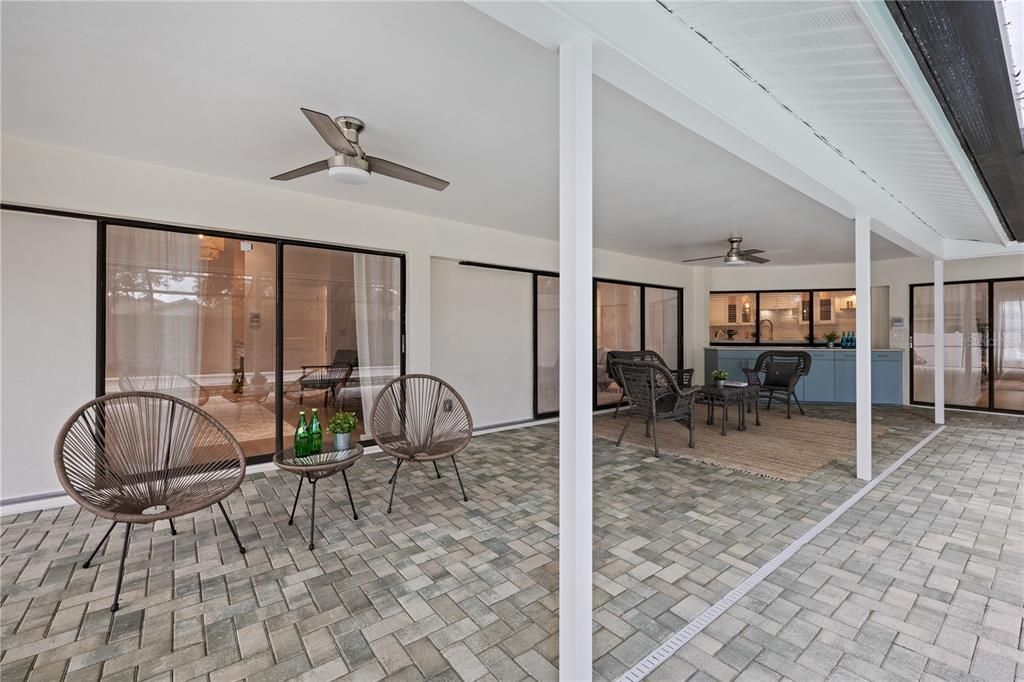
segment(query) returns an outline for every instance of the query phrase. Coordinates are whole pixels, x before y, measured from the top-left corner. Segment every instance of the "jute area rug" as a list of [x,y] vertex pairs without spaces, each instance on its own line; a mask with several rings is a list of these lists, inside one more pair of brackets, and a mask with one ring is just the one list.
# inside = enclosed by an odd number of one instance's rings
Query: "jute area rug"
[[[721,409],[716,409],[714,426],[706,425],[706,406],[698,405],[696,409],[695,448],[688,448],[688,428],[675,422],[659,421],[657,432],[659,448],[662,456],[678,456],[716,466],[786,481],[800,481],[831,462],[856,456],[856,424],[838,420],[813,417],[813,406],[807,407],[808,415],[802,416],[794,405],[792,419],[787,421],[784,406],[768,411],[761,409],[762,426],[756,426],[754,414],[747,415],[747,431],[737,431],[736,408],[730,408],[727,435],[721,436]],[[626,410],[622,410],[616,420],[611,414],[595,416],[594,436],[613,441],[617,440],[627,418]],[[622,443],[654,452],[653,439],[645,437],[644,422],[634,417]],[[877,424],[872,431],[876,437],[887,430]]]

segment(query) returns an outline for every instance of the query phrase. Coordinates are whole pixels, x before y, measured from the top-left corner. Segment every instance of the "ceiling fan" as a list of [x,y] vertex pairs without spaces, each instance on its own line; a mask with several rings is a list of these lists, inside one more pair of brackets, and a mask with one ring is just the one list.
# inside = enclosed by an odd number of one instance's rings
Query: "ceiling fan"
[[728,250],[724,257],[720,256],[713,256],[700,258],[688,259],[680,262],[685,263],[723,258],[725,264],[730,265],[743,265],[748,262],[758,264],[768,263],[770,260],[756,255],[764,252],[763,250],[757,249],[740,250],[740,244],[742,241],[742,237],[732,237],[728,239],[730,245]]
[[302,112],[334,153],[332,157],[274,176],[272,180],[286,181],[325,170],[331,178],[346,184],[359,185],[368,183],[371,174],[379,174],[439,191],[443,190],[451,183],[438,178],[384,159],[366,155],[359,143],[359,134],[364,128],[364,122],[354,117],[340,116],[334,119],[325,114],[301,107]]

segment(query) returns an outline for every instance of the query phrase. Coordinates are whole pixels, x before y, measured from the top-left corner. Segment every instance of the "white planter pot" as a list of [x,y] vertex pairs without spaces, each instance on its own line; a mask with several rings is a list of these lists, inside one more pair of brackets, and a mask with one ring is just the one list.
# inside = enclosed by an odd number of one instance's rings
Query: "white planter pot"
[[351,448],[351,433],[333,433],[335,448],[339,450]]
[[723,388],[724,386],[725,380],[716,380],[715,379],[714,384],[717,388]]

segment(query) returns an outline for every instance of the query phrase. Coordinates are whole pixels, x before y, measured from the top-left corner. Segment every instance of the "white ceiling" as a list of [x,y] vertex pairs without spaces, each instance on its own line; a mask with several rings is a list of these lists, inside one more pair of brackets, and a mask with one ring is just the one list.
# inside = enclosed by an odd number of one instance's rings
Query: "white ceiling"
[[[2,134],[294,190],[449,218],[539,236],[557,238],[557,56],[462,3],[2,3]],[[745,247],[764,249],[775,264],[852,261],[853,237],[849,221],[599,80],[595,84],[595,246],[669,261],[724,253],[726,236],[743,235]],[[328,150],[298,110],[300,106],[363,118],[368,125],[361,140],[368,152],[450,180],[453,184],[441,194],[379,176],[365,187],[344,187],[319,174],[280,185],[268,177],[328,156]],[[878,237],[872,246],[875,259],[906,257],[908,252]]]
[[695,2],[671,1],[665,5],[670,12],[703,37],[783,105],[811,127],[828,144],[904,204],[942,237],[995,241],[992,224],[887,59],[883,55],[851,1],[810,2],[795,0],[770,2],[742,1]]

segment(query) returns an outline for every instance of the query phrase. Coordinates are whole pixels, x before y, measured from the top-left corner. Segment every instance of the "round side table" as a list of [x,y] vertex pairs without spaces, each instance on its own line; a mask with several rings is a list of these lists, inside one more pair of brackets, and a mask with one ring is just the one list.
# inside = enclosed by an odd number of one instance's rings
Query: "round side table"
[[312,487],[312,504],[310,512],[309,550],[314,550],[316,495],[316,485],[318,480],[342,472],[354,519],[358,521],[358,517],[345,471],[355,463],[363,454],[363,446],[356,444],[347,449],[337,450],[331,449],[315,454],[297,457],[292,447],[274,454],[273,462],[278,468],[298,475],[300,480],[288,525],[293,525],[295,512],[303,480],[308,480]]

